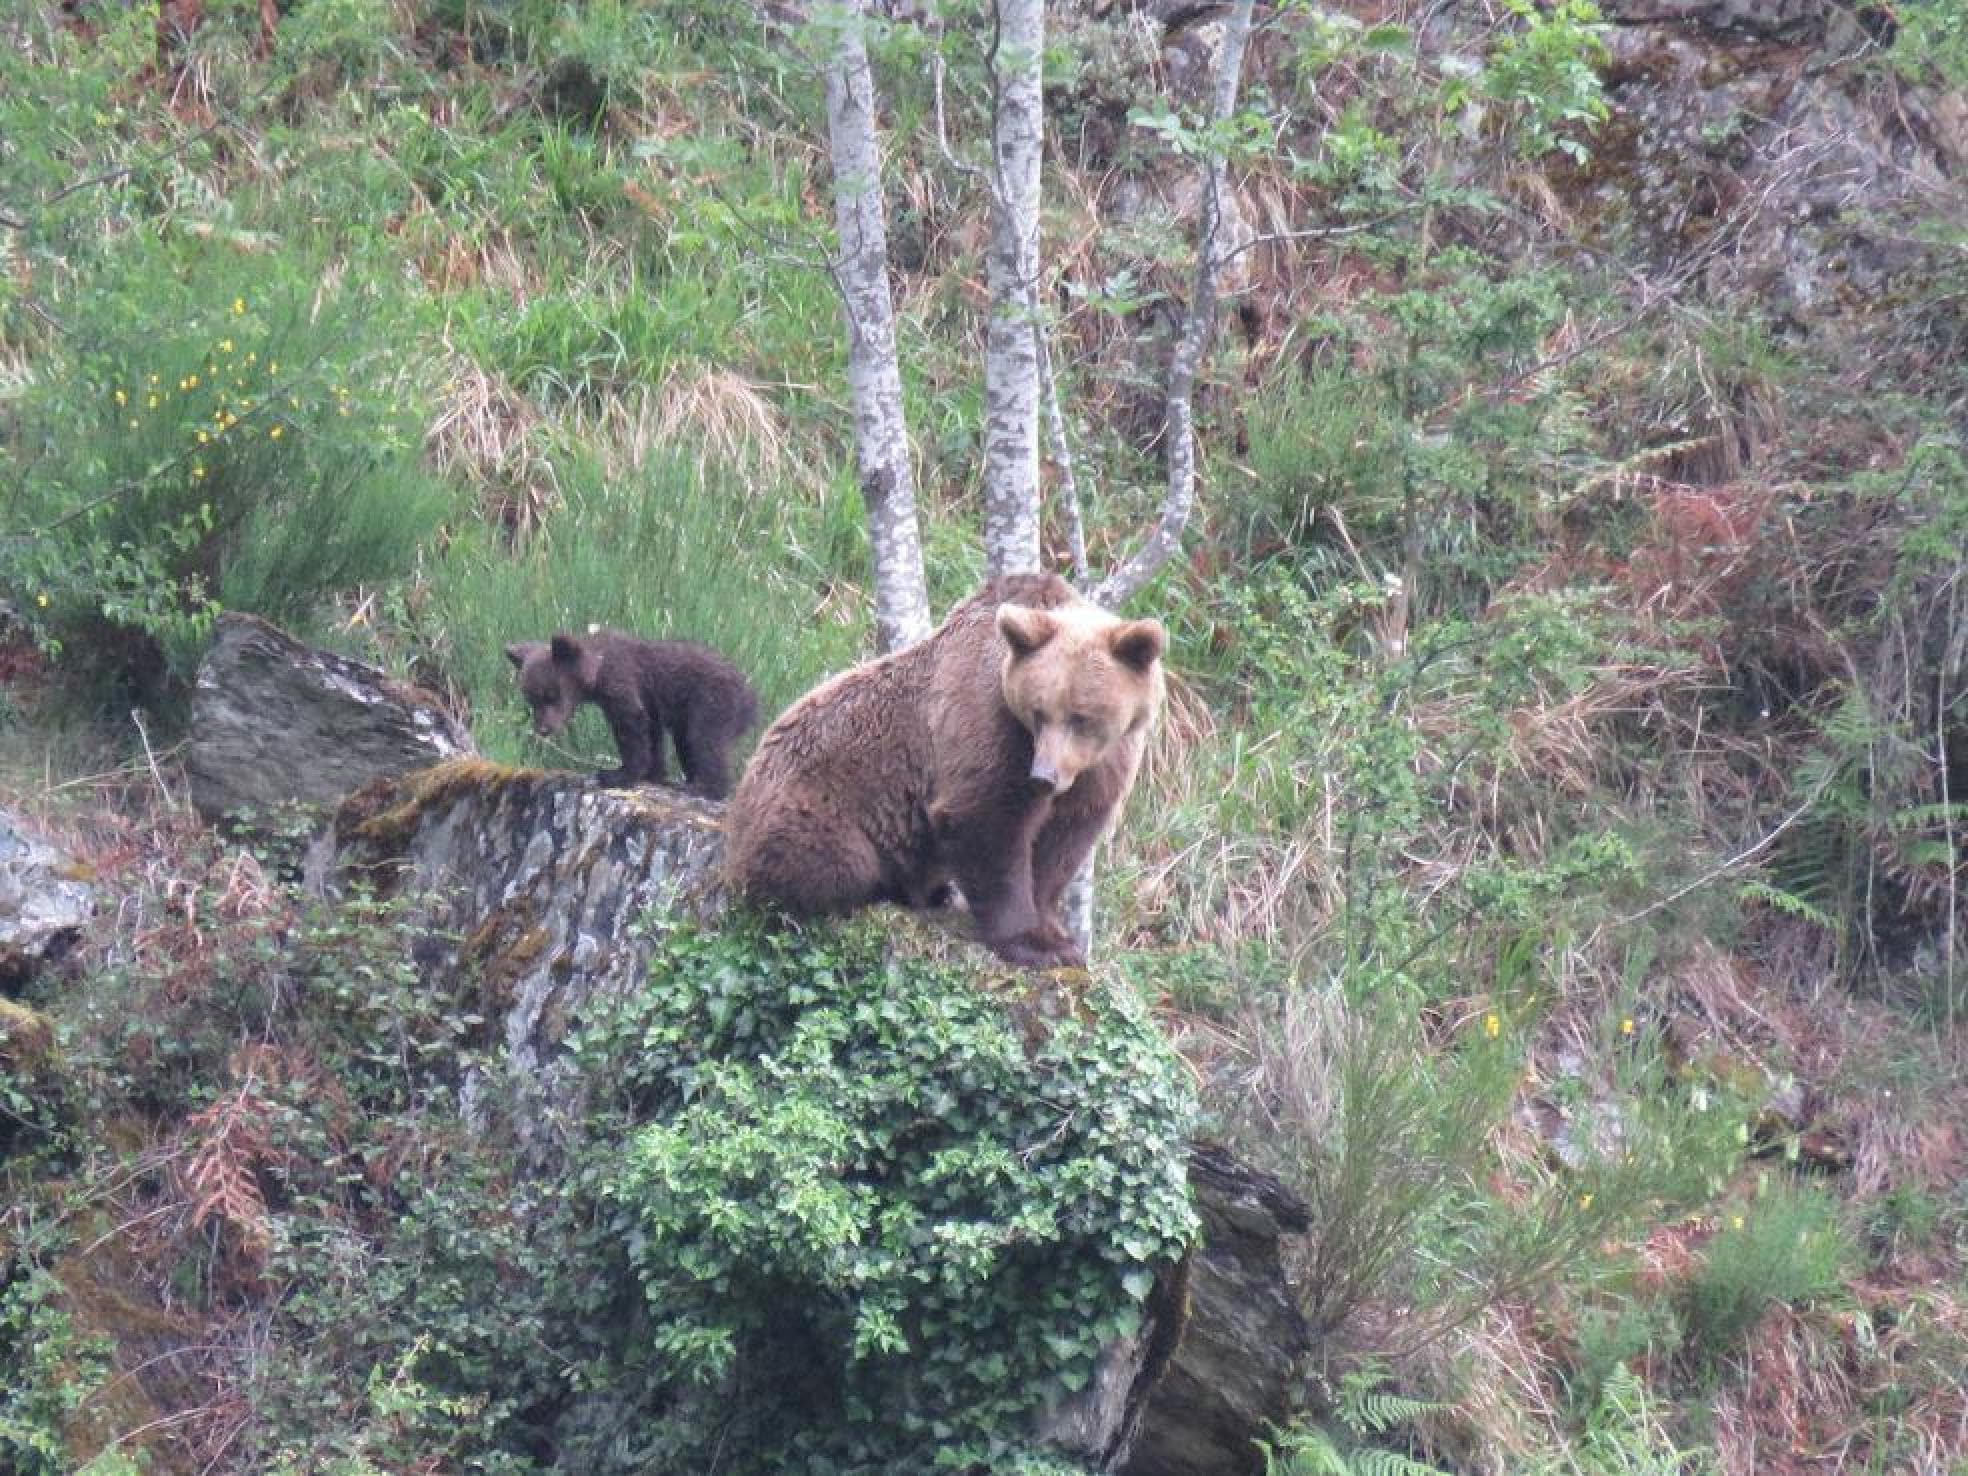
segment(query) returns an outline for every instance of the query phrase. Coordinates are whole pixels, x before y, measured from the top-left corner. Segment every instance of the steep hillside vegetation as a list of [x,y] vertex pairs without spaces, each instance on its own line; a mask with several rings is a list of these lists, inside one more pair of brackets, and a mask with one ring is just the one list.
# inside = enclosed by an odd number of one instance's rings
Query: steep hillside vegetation
[[[1044,534],[1054,567],[1098,576],[1131,549],[1160,505],[1164,372],[1192,277],[1199,160],[1229,159],[1236,249],[1198,407],[1202,497],[1185,552],[1130,609],[1169,624],[1174,692],[1156,752],[1098,880],[1102,967],[1144,995],[1200,1085],[1205,1126],[1294,1183],[1316,1209],[1295,1288],[1318,1340],[1300,1417],[1261,1458],[1281,1472],[1959,1472],[1968,1460],[1968,862],[1968,29],[1954,0],[1507,0],[1263,7],[1234,124],[1199,123],[1220,17],[1208,6],[1080,0],[1051,13],[1043,290],[1087,542],[1079,572],[1055,457]],[[0,1004],[0,1468],[42,1471],[747,1469],[799,1424],[704,1460],[717,1320],[621,1313],[608,1290],[678,1276],[640,1174],[716,1172],[680,1138],[618,1176],[523,1198],[511,1145],[468,1130],[456,1064],[488,1048],[482,1000],[420,997],[386,913],[315,914],[293,896],[294,850],[186,820],[170,748],[215,610],[247,608],[439,690],[494,757],[578,768],[613,762],[592,714],[552,748],[528,736],[502,646],[593,622],[711,641],[751,673],[770,712],[869,648],[868,557],[844,384],[816,35],[775,8],[716,3],[164,0],[157,10],[71,0],[0,9],[0,584],[12,606],[1,739],[11,803],[69,842],[116,902],[67,968]],[[951,0],[871,32],[887,125],[892,277],[935,609],[977,582],[988,8]],[[966,1453],[989,1468],[1002,1390],[938,1342]],[[864,1407],[809,1450],[813,1470],[870,1469]],[[742,1072],[692,1122],[781,1120]],[[778,1278],[812,1279],[793,1246],[740,1219]],[[1010,1332],[1003,1376],[1042,1379],[1043,1347]],[[946,999],[958,1048],[986,1052],[988,1027]],[[631,1057],[631,1021],[597,1024],[598,1059]],[[724,960],[685,952],[672,967],[709,994]],[[840,1392],[799,1388],[801,1419]]]

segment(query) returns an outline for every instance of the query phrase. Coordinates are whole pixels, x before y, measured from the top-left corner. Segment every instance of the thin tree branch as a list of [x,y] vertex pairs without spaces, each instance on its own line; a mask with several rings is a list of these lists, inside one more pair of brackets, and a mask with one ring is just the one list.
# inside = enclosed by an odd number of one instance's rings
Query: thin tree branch
[[[1099,584],[1094,596],[1099,603],[1118,606],[1138,592],[1177,552],[1195,502],[1194,387],[1213,328],[1222,268],[1228,257],[1217,254],[1223,202],[1229,190],[1228,166],[1221,154],[1211,153],[1206,162],[1196,271],[1187,315],[1171,359],[1165,409],[1167,488],[1160,517],[1134,554]],[[1226,22],[1208,121],[1213,128],[1227,121],[1235,109],[1245,49],[1250,35],[1254,0],[1238,0]]]

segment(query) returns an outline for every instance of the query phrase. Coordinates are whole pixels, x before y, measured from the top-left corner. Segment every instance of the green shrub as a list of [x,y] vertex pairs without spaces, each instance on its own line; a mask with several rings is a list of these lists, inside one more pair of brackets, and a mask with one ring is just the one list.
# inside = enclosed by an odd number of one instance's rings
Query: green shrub
[[1399,291],[1362,291],[1318,324],[1320,351],[1254,399],[1247,415],[1250,475],[1226,486],[1225,527],[1248,557],[1280,560],[1320,588],[1344,579],[1405,578],[1414,618],[1479,610],[1549,534],[1547,498],[1591,435],[1576,394],[1560,374],[1525,375],[1572,306],[1579,285],[1552,272],[1513,272],[1506,276],[1463,249],[1429,252],[1394,242],[1386,265],[1409,284]]
[[1182,1165],[1191,1104],[1186,1075],[1131,992],[1092,985],[1051,1027],[1007,1018],[1007,1001],[979,991],[974,975],[945,966],[887,961],[878,929],[773,935],[730,925],[720,935],[672,934],[626,1026],[640,1048],[625,1088],[655,1110],[655,1121],[632,1136],[608,1187],[654,1322],[654,1352],[674,1384],[776,1391],[769,1401],[718,1401],[719,1437],[732,1471],[896,1470],[956,1466],[1016,1443],[1041,1405],[1086,1385],[1103,1344],[1136,1330],[1157,1272],[1179,1256],[1195,1228]]
[[188,677],[217,608],[243,609],[304,628],[331,594],[406,571],[447,507],[448,496],[419,466],[422,408],[402,368],[400,305],[352,283],[323,284],[320,265],[297,258],[224,255],[135,238],[64,309],[71,319],[61,352],[47,356],[5,427],[0,453],[12,478],[0,574],[41,640],[91,676],[113,674],[153,689],[164,674]]
[[[81,1332],[68,1311],[63,1288],[38,1257],[49,1249],[38,1227],[28,1227],[27,1244],[9,1244],[0,1258],[0,1367],[8,1371],[0,1386],[0,1468],[13,1476],[133,1476],[143,1469],[128,1455],[111,1448],[78,1465],[76,1445],[78,1414],[87,1398],[101,1392],[112,1376],[109,1340]],[[8,1216],[25,1215],[25,1205],[15,1205]],[[23,1228],[18,1221],[7,1226],[10,1232]]]
[[1818,1186],[1779,1179],[1758,1197],[1723,1212],[1721,1227],[1708,1244],[1704,1259],[1685,1290],[1684,1319],[1689,1353],[1703,1364],[1713,1364],[1737,1350],[1767,1309],[1774,1305],[1804,1306],[1838,1293],[1857,1260],[1856,1246],[1835,1198]]

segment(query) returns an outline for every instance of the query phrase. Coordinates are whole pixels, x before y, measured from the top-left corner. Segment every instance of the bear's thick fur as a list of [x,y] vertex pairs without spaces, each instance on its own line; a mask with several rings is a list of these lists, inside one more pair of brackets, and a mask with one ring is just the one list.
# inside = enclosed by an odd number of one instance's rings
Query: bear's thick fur
[[1163,627],[1154,620],[1124,621],[1083,600],[1056,575],[999,577],[953,610],[939,630],[913,646],[842,673],[801,698],[766,731],[738,787],[726,819],[728,877],[743,897],[799,915],[840,913],[880,900],[925,908],[959,887],[985,943],[1012,963],[1041,968],[1083,961],[1057,911],[1065,888],[1116,816],[1134,782],[1162,692]]
[[688,788],[710,798],[723,798],[729,790],[731,749],[757,717],[757,696],[743,673],[713,648],[694,642],[649,640],[606,629],[581,637],[561,633],[548,642],[520,642],[504,648],[519,673],[520,688],[532,710],[535,732],[546,737],[561,731],[583,701],[601,708],[620,753],[621,766],[598,773],[599,782],[612,788],[666,782],[664,733],[672,740]]

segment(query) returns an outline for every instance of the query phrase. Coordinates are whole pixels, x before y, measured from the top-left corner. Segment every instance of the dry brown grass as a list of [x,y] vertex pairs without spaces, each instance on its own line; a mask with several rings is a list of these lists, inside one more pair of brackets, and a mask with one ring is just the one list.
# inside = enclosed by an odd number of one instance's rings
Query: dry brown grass
[[438,472],[478,489],[484,516],[513,536],[523,538],[537,532],[562,493],[544,441],[545,419],[537,406],[517,389],[453,347],[448,347],[434,414],[426,433],[426,455]]

